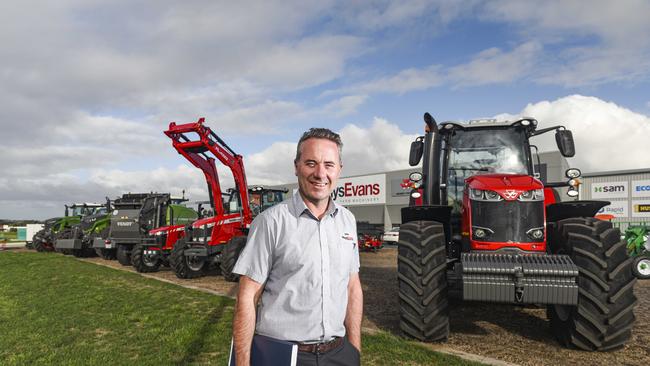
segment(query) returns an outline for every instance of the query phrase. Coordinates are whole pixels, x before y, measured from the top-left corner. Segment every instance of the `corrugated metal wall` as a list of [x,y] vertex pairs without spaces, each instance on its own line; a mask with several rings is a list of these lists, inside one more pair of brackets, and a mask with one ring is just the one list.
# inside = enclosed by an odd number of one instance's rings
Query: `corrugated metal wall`
[[[611,221],[623,231],[630,225],[643,225],[650,226],[650,212],[642,212],[650,206],[650,191],[646,190],[650,183],[650,170],[640,170],[636,171],[603,173],[586,174],[581,178],[580,193],[580,200],[603,200],[612,202],[604,212],[616,215],[617,216]],[[613,187],[614,191],[606,192],[602,190]],[[624,192],[621,192],[621,186],[625,187]]]

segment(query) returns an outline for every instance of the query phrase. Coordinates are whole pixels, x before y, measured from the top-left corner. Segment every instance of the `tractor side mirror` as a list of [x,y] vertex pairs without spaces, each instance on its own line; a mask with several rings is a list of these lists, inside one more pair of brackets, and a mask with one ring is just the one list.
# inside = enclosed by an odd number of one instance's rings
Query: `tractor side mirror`
[[422,140],[422,137],[418,137],[416,140],[411,143],[410,149],[409,160],[409,164],[410,166],[414,166],[418,165],[422,157],[423,153],[424,144]]
[[557,145],[561,153],[565,157],[573,157],[575,154],[575,150],[574,141],[570,130],[557,130],[555,136]]

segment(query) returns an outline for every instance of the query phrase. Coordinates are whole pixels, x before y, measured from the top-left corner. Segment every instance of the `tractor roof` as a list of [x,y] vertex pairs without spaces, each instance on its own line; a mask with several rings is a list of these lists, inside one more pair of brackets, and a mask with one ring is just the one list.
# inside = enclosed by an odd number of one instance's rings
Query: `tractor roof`
[[464,129],[497,127],[496,128],[502,127],[519,126],[529,126],[534,129],[537,125],[538,121],[533,118],[529,117],[524,117],[514,121],[503,120],[505,121],[500,121],[496,119],[482,119],[470,120],[466,122],[448,121],[440,123],[439,126],[440,130],[447,129],[451,129],[452,127]]

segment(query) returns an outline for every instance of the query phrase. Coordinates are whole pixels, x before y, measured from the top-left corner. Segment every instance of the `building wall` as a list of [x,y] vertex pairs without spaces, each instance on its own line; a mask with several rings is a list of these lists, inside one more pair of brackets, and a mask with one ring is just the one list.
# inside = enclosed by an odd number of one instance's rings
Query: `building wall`
[[613,222],[624,230],[630,225],[641,224],[650,225],[650,169],[641,170],[619,171],[588,173],[584,174],[579,189],[581,200],[602,200],[612,202],[604,208],[601,213],[615,215]]

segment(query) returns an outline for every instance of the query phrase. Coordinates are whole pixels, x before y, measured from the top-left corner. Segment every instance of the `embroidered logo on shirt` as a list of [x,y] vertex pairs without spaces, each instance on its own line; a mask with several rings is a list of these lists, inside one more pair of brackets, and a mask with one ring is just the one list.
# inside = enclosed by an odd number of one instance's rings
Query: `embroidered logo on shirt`
[[351,236],[350,235],[349,233],[345,233],[342,237],[343,239],[348,240],[353,240],[355,239]]

